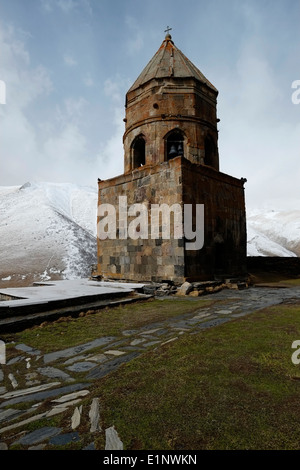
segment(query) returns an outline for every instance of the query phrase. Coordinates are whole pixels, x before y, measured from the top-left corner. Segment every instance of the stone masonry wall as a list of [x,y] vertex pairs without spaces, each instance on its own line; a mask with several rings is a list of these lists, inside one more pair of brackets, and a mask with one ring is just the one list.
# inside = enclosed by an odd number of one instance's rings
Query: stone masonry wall
[[185,255],[186,273],[186,278],[204,280],[220,277],[244,275],[247,271],[246,264],[246,225],[244,191],[243,181],[216,171],[208,167],[193,165],[187,161],[183,161],[182,183],[183,187],[183,204],[204,204],[204,247],[198,251],[186,251]]
[[[124,240],[98,240],[98,273],[106,278],[123,279],[134,281],[153,281],[160,282],[164,280],[171,280],[178,283],[183,281],[184,252],[182,239],[165,240],[160,237],[156,239],[151,239],[150,225],[151,205],[164,203],[170,205],[182,202],[181,159],[175,159],[150,168],[140,168],[128,174],[99,183],[99,204],[108,203],[115,206],[117,214],[117,220],[119,220],[119,196],[127,196],[127,203],[129,208],[132,204],[141,203],[148,207],[149,220],[149,238],[145,240],[141,239],[133,240],[129,238]],[[172,235],[174,227],[173,219],[171,218],[170,228]],[[128,217],[128,225],[137,217]]]

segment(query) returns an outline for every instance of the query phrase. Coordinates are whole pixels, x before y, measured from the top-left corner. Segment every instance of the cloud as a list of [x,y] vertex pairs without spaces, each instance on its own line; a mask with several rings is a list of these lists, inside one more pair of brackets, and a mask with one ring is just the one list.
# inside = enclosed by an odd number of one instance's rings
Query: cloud
[[58,6],[63,12],[68,13],[76,7],[78,3],[74,0],[57,0],[57,2],[56,2]]
[[92,173],[89,173],[89,162],[86,138],[80,130],[81,125],[85,118],[85,110],[88,105],[87,100],[81,97],[75,98],[66,98],[49,109],[49,115],[41,121],[33,111],[40,99],[46,100],[53,90],[53,84],[50,78],[50,72],[41,64],[32,68],[30,57],[25,44],[19,40],[13,27],[6,28],[2,27],[0,31],[0,48],[2,52],[0,60],[0,64],[7,90],[6,105],[0,105],[1,127],[0,137],[1,159],[2,164],[0,178],[0,185],[9,185],[22,184],[26,181],[32,179],[76,182],[81,180],[86,184],[92,181]]
[[140,22],[137,21],[134,17],[127,15],[125,18],[125,24],[129,30],[129,33],[130,39],[128,39],[126,46],[127,53],[130,55],[133,55],[143,49],[144,43],[143,35],[142,31],[139,26]]
[[[281,79],[278,73],[261,44],[257,35],[247,39],[240,49],[240,53],[234,69],[226,76],[220,79],[220,94],[218,100],[218,113],[221,118],[219,140],[220,162],[221,170],[237,177],[246,177],[248,181],[245,187],[246,200],[249,207],[271,206],[275,209],[293,209],[292,200],[297,204],[297,188],[300,175],[299,157],[300,149],[300,121],[291,119],[292,107],[289,90],[283,88]],[[290,88],[290,84],[286,84],[286,88]]]
[[83,82],[85,86],[89,88],[94,86],[95,84],[93,78],[88,74],[83,78]]
[[93,12],[91,4],[89,0],[40,0],[42,8],[46,13],[51,13],[56,9],[60,9],[63,13],[68,14],[74,11],[80,9],[84,9],[90,16]]
[[68,67],[73,67],[78,65],[78,62],[71,56],[67,54],[65,54],[63,58],[64,60],[65,65],[70,66]]

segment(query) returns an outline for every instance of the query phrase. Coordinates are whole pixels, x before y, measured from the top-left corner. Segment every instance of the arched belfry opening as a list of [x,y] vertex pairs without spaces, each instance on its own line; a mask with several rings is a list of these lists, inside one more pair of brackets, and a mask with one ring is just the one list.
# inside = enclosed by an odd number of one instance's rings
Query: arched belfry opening
[[170,132],[165,139],[166,144],[165,147],[166,156],[165,160],[167,161],[178,156],[184,157],[184,134],[179,130],[177,129]]
[[132,160],[132,169],[138,168],[144,166],[146,162],[146,144],[145,139],[143,135],[138,135],[134,140],[132,144],[131,150]]

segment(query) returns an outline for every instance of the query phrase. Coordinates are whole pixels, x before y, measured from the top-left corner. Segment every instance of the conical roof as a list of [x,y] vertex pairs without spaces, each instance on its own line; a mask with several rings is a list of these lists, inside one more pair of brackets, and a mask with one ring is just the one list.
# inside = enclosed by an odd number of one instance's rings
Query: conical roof
[[131,92],[152,79],[156,79],[169,77],[182,78],[186,78],[191,77],[205,84],[216,93],[219,91],[213,86],[196,66],[175,46],[170,34],[167,34],[162,44],[159,49],[142,72],[129,90],[128,92]]

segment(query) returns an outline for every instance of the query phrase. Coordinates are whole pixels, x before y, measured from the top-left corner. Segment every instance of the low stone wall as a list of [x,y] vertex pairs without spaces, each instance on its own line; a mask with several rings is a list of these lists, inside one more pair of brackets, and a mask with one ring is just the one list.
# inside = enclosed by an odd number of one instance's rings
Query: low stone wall
[[300,258],[288,257],[247,257],[247,269],[249,274],[252,274],[256,272],[262,273],[262,272],[278,274],[295,277],[300,276]]

